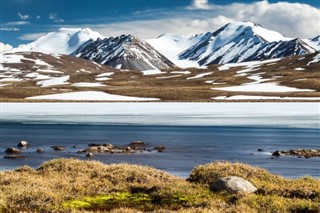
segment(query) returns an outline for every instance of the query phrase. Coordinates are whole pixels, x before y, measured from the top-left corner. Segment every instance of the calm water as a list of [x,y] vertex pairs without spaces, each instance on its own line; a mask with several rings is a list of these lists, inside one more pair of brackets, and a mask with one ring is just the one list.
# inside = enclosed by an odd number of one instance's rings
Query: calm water
[[[235,162],[243,162],[262,167],[272,172],[289,177],[297,177],[305,175],[320,177],[320,158],[307,159],[294,157],[283,157],[271,159],[271,151],[303,148],[310,149],[320,149],[320,134],[319,129],[303,128],[274,128],[248,127],[184,126],[174,126],[106,125],[64,124],[29,124],[17,122],[3,122],[1,126],[0,149],[0,168],[4,170],[26,165],[37,167],[44,161],[59,157],[73,157],[86,160],[84,154],[77,154],[76,151],[85,148],[90,143],[111,143],[117,145],[124,145],[136,140],[143,140],[151,146],[163,145],[168,148],[164,153],[150,152],[131,155],[109,154],[96,154],[93,159],[107,163],[114,163],[123,162],[147,165],[170,172],[183,177],[187,177],[194,166],[218,160],[225,160]],[[23,150],[23,155],[29,156],[26,160],[16,159],[4,159],[6,147],[15,146],[21,140],[26,140],[31,143],[31,147]],[[58,152],[49,148],[53,145],[63,145],[67,147],[64,151]],[[35,152],[38,147],[44,148],[45,152],[40,154]],[[262,148],[266,152],[257,152],[257,148]],[[75,144],[78,148],[72,148]]]

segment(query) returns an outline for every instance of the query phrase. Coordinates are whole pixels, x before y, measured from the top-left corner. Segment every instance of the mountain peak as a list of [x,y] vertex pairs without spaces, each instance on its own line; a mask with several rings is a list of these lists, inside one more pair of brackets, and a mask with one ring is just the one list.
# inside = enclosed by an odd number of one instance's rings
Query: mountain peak
[[236,22],[227,24],[213,33],[214,34],[218,34],[215,32],[224,32],[227,36],[236,35],[238,36],[246,32],[250,34],[249,36],[255,35],[268,42],[289,40],[292,38],[287,38],[281,34],[275,31],[269,30],[254,22],[249,21],[247,22]]
[[50,54],[70,54],[80,46],[89,40],[96,40],[99,38],[106,38],[99,33],[92,30],[88,28],[61,28],[56,31],[48,33],[42,36],[36,40],[28,44],[24,45],[21,45],[15,50],[20,51],[27,51],[42,52]]
[[119,36],[106,38],[102,40],[99,39],[95,41],[91,40],[80,46],[77,50],[73,52],[73,55],[84,59],[88,59],[95,62],[111,66],[122,69],[144,70],[155,69],[169,68],[175,65],[146,42],[135,36],[130,34],[124,34]]

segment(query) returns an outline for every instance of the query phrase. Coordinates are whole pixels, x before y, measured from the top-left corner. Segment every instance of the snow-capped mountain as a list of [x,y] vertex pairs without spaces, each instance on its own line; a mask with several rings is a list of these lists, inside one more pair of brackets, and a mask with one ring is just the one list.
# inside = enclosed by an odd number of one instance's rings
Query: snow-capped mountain
[[97,62],[98,63],[107,65],[121,69],[130,69],[139,70],[158,69],[169,68],[175,66],[172,62],[162,55],[146,42],[134,36],[130,35],[121,35],[121,36],[102,39],[98,39],[95,41],[91,40],[85,43],[71,54],[81,58],[82,58]]
[[320,35],[318,36],[314,37],[316,38],[308,39],[304,39],[302,40],[306,43],[310,46],[318,51],[320,51]]
[[[123,35],[116,37],[107,38],[98,33],[87,28],[62,28],[55,32],[51,32],[28,44],[23,45],[8,51],[11,52],[41,52],[49,54],[64,54],[71,55],[94,61],[100,63],[123,69],[130,69],[141,70],[170,68],[176,65],[183,68],[204,66],[214,64],[222,64],[249,61],[253,61],[299,55],[309,54],[320,50],[320,36],[310,39],[289,38],[284,36],[277,32],[266,29],[259,25],[252,22],[239,22],[225,25],[216,31],[187,36],[168,34],[164,34],[154,39],[142,40],[132,35]],[[0,47],[11,48],[0,43]]]
[[2,43],[1,41],[0,43],[0,52],[1,52],[12,49],[13,47],[11,45]]
[[[275,58],[312,53],[316,51],[315,45],[311,46],[309,43],[299,39],[288,38],[275,31],[268,30],[259,25],[252,22],[239,22],[226,25],[214,32],[209,32],[184,39],[180,36],[167,36],[165,40],[161,37],[153,40],[148,40],[156,49],[166,55],[165,47],[171,47],[173,43],[176,47],[181,47],[181,52],[175,55],[178,51],[170,53],[172,54],[167,57],[178,65],[188,65],[196,62],[198,65],[220,64],[264,59]],[[312,42],[317,43],[316,37]],[[186,40],[190,43],[184,41]]]
[[103,39],[104,37],[99,33],[92,30],[88,28],[61,28],[57,31],[48,33],[47,34],[30,43],[25,45],[21,45],[17,48],[14,49],[14,51],[28,51],[41,52],[49,54],[69,54],[71,53],[84,43],[91,39],[95,40],[99,38]]

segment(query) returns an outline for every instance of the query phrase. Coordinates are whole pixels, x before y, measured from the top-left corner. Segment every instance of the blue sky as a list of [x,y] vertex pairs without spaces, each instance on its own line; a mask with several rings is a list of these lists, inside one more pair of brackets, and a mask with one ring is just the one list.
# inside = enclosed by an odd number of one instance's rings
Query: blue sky
[[266,28],[278,31],[283,34],[292,37],[313,37],[320,34],[320,1],[316,0],[302,0],[298,1],[292,0],[280,2],[272,0],[257,1],[241,0],[237,1],[225,0],[54,0],[0,0],[1,11],[0,24],[0,42],[6,43],[16,46],[20,44],[27,43],[37,38],[45,33],[59,29],[61,27],[89,27],[107,36],[113,36],[130,33],[135,34],[143,38],[148,38],[155,37],[163,33],[191,34],[209,31],[213,31],[229,22],[242,21],[253,21],[263,25]]

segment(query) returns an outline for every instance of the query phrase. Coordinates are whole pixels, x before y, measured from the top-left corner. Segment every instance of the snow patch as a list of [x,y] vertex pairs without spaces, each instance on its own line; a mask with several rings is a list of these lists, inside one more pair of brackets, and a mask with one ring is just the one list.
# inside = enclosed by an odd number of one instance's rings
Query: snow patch
[[134,97],[118,95],[109,94],[104,92],[98,91],[85,91],[81,92],[72,92],[68,93],[56,94],[37,96],[25,98],[28,99],[35,99],[54,100],[74,100],[93,101],[157,101],[161,99],[155,98],[146,98]]
[[314,56],[312,61],[311,61],[307,64],[308,66],[313,63],[318,63],[320,60],[320,53],[318,54],[315,56]]
[[263,83],[259,84],[249,84],[237,86],[226,87],[216,88],[212,88],[213,90],[232,91],[251,92],[295,92],[302,91],[300,92],[307,91],[313,91],[315,90],[305,89],[301,89],[284,86],[277,85],[276,83]]
[[187,74],[185,75],[190,74],[192,73],[189,71],[172,71],[169,73],[176,74]]
[[102,73],[95,76],[97,77],[108,77],[114,74],[114,72],[105,72],[107,73]]
[[69,80],[70,76],[64,76],[62,77],[58,77],[47,80],[37,82],[37,85],[40,85],[42,87],[48,87],[57,85],[70,84],[65,81]]
[[105,77],[98,77],[100,78],[95,78],[95,80],[100,81],[105,81],[110,80],[113,78]]
[[208,72],[206,73],[202,73],[191,77],[185,78],[188,80],[201,78],[205,76],[211,75],[213,72]]
[[150,75],[163,74],[167,72],[163,72],[160,70],[155,69],[153,70],[148,70],[140,71],[144,74],[142,75]]
[[297,67],[299,68],[295,68],[293,69],[297,71],[301,71],[305,70],[305,68]]
[[78,82],[80,83],[75,83],[70,86],[83,87],[102,87],[107,85],[101,83],[85,82]]

